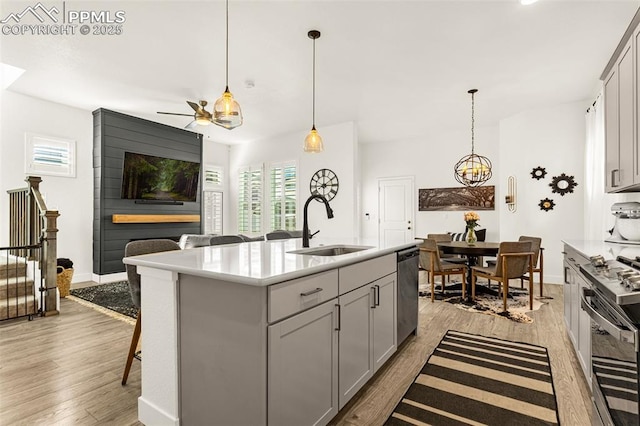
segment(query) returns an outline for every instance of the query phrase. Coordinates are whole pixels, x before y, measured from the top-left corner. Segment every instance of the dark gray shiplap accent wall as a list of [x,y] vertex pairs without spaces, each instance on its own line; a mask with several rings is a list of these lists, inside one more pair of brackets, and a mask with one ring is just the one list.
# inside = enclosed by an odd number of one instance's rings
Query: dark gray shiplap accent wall
[[93,112],[94,120],[94,151],[93,155],[94,183],[93,260],[93,272],[100,275],[124,271],[123,257],[125,245],[131,240],[157,238],[175,238],[184,233],[201,233],[201,223],[113,224],[112,214],[201,214],[201,185],[199,185],[197,202],[186,202],[182,205],[136,204],[134,200],[121,199],[122,171],[125,151],[202,163],[202,135],[184,130],[104,109],[99,109]]

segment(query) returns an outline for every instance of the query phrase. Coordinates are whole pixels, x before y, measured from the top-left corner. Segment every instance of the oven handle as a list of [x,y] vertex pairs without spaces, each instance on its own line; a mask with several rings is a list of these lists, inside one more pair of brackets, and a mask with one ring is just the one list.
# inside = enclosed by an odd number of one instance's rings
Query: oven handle
[[581,299],[581,307],[595,322],[613,337],[620,341],[634,344],[636,352],[638,352],[638,342],[636,338],[636,332],[627,330],[621,329],[612,323],[594,309],[586,299],[586,297],[590,297],[594,295],[594,290],[587,288],[583,288]]

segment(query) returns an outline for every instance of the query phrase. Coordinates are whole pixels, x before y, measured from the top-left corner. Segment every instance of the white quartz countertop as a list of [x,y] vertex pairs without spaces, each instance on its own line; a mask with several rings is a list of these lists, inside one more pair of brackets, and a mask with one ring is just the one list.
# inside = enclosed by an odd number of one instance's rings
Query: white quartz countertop
[[640,255],[640,245],[612,243],[594,240],[563,240],[564,243],[569,245],[586,257],[597,255],[602,255],[607,260],[614,260],[617,256],[621,255],[632,259]]
[[123,258],[123,263],[171,271],[186,274],[257,286],[265,286],[337,268],[399,251],[420,244],[419,240],[406,243],[393,244],[386,247],[378,247],[376,242],[361,239],[341,240],[312,239],[309,247],[316,247],[334,245],[353,245],[370,246],[367,250],[336,256],[320,256],[290,253],[291,251],[302,249],[302,238],[297,239],[262,241],[203,247]]

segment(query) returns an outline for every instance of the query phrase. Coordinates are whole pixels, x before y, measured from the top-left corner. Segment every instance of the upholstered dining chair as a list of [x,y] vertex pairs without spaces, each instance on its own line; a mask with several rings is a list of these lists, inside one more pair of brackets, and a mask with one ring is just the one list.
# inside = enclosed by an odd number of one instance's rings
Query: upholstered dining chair
[[245,242],[244,238],[238,235],[222,235],[218,236],[213,236],[210,241],[210,245],[220,245],[237,243],[241,243]]
[[[126,384],[132,363],[134,358],[140,354],[136,353],[141,331],[141,315],[140,302],[141,298],[140,285],[140,276],[135,265],[126,264],[125,267],[128,279],[129,287],[133,304],[138,308],[138,312],[131,342],[122,379],[122,385]],[[176,242],[166,239],[150,239],[148,240],[141,240],[129,242],[125,247],[125,257],[135,256],[165,251],[180,250],[180,246]]]
[[[518,241],[531,241],[532,245],[531,251],[534,252],[533,263],[533,273],[539,273],[539,289],[540,297],[543,297],[543,263],[544,265],[543,254],[544,249],[541,245],[542,239],[538,237],[524,236],[520,236]],[[521,286],[522,288],[525,280],[533,280],[533,276],[526,274],[521,277]]]
[[[529,276],[532,276],[533,270],[533,258],[532,245],[531,241],[520,241],[516,242],[501,242],[497,256],[497,264],[493,267],[487,267],[477,266],[473,267],[471,272],[472,276],[471,283],[472,299],[475,299],[476,282],[478,277],[482,277],[491,280],[497,281],[500,283],[503,299],[503,311],[507,312],[507,299],[510,279],[520,279],[528,270]],[[530,309],[533,309],[533,299],[532,282],[529,280],[529,303]]]
[[284,230],[275,230],[270,232],[265,235],[265,239],[268,240],[291,239],[292,238],[302,238],[302,230],[294,230],[290,231]]
[[431,301],[434,302],[435,298],[435,276],[441,276],[441,281],[442,291],[444,294],[445,288],[444,276],[456,275],[460,274],[462,283],[462,297],[464,298],[466,290],[466,273],[467,269],[466,265],[456,264],[451,263],[441,260],[439,251],[436,240],[427,238],[423,242],[419,247],[420,251],[420,266],[429,273],[429,278],[431,285]]
[[[543,280],[544,260],[543,253],[544,249],[541,245],[542,239],[538,237],[524,236],[520,236],[518,241],[531,241],[532,245],[531,251],[534,253],[533,262],[533,272],[539,274],[539,287],[540,297],[543,297]],[[524,280],[529,280],[529,276],[526,272],[520,279],[521,283],[521,288],[523,288]],[[492,260],[487,262],[488,266],[495,266],[496,262]]]

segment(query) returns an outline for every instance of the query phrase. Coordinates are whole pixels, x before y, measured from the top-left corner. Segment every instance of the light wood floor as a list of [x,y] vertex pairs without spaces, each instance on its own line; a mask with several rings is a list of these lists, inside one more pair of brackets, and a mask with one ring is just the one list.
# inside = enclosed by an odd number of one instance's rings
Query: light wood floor
[[[133,326],[71,301],[62,299],[60,316],[0,323],[0,425],[90,425],[94,424],[137,425],[137,398],[140,394],[140,364],[135,361],[126,387],[119,385]],[[554,299],[533,314],[534,324],[519,324],[506,319],[463,311],[448,303],[420,299],[420,319],[418,336],[410,338],[392,359],[331,423],[338,425],[379,425],[383,423],[446,331],[450,329],[542,345],[549,349],[561,423],[569,426],[591,424],[590,394],[564,328],[562,316],[562,285],[546,285],[546,293]]]

